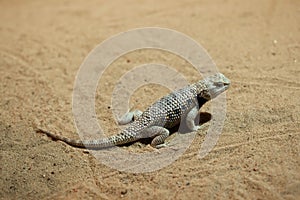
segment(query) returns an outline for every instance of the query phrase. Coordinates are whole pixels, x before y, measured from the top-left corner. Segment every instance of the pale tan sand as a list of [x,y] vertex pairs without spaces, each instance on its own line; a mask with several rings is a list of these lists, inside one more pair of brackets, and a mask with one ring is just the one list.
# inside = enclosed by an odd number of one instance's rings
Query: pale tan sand
[[[136,1],[83,1],[78,0],[50,1],[0,1],[0,8],[0,63],[0,92],[1,96],[0,129],[1,158],[0,199],[89,199],[175,199],[300,199],[300,160],[299,156],[300,126],[300,1],[296,0],[292,1],[241,1],[237,0],[199,1]],[[227,116],[222,134],[214,150],[204,159],[198,160],[197,155],[204,136],[198,134],[192,145],[182,157],[166,168],[151,173],[141,174],[133,174],[117,171],[97,162],[93,156],[61,142],[53,141],[47,137],[34,131],[35,124],[42,124],[52,131],[71,137],[77,137],[72,112],[72,94],[75,77],[80,65],[87,54],[99,43],[117,33],[131,29],[145,26],[156,26],[174,29],[189,35],[206,48],[221,72],[231,79],[232,85],[227,94]],[[121,58],[109,68],[100,82],[96,105],[97,116],[108,134],[115,134],[118,130],[109,107],[113,84],[129,69],[139,64],[155,61],[174,66],[192,82],[199,78],[190,65],[181,59],[169,54],[151,50],[139,52],[134,52]],[[164,88],[156,86],[142,87],[133,95],[131,104],[142,109],[167,92]],[[137,143],[124,148],[134,152],[150,150],[147,146],[138,147]]]

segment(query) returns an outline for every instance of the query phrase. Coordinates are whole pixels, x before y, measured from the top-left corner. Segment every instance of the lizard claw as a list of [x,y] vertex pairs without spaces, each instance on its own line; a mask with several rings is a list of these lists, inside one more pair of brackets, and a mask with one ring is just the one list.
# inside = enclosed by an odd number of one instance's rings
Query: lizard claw
[[168,147],[168,143],[165,142],[165,143],[160,144],[155,146],[156,150],[157,149]]

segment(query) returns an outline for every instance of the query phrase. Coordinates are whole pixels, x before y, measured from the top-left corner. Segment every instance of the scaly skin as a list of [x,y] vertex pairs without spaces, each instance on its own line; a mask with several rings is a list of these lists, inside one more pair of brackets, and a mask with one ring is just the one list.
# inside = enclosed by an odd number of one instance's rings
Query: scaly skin
[[[38,131],[42,132],[54,139],[63,141],[72,146],[93,149],[98,149],[120,145],[139,140],[142,138],[153,138],[151,146],[158,148],[164,146],[164,141],[169,135],[168,129],[178,125],[182,119],[185,120],[187,127],[192,131],[198,130],[201,126],[195,125],[194,120],[197,116],[200,108],[204,103],[216,97],[229,88],[230,82],[223,74],[219,73],[206,78],[167,95],[158,100],[142,113],[138,111],[125,115],[122,124],[130,123],[134,119],[130,126],[125,129],[119,134],[104,138],[92,140],[83,140],[85,141],[71,139],[54,134],[39,128]],[[137,115],[134,113],[140,113]]]

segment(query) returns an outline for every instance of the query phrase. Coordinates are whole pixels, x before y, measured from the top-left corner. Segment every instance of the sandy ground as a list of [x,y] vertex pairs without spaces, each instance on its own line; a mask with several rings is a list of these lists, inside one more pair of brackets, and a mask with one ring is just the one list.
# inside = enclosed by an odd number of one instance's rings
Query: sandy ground
[[[1,158],[0,195],[1,199],[145,199],[300,199],[300,159],[299,155],[300,127],[300,1],[295,0],[243,1],[236,0],[200,1],[175,1],[171,0],[155,1],[103,1],[66,0],[62,1],[7,1],[1,0],[0,5],[0,69],[0,91],[1,95],[0,130]],[[185,33],[204,46],[218,66],[219,70],[232,80],[232,85],[227,94],[227,116],[221,137],[212,152],[203,159],[198,159],[199,146],[203,142],[205,130],[199,132],[190,148],[177,160],[167,167],[154,172],[137,174],[121,172],[101,164],[90,154],[81,149],[74,148],[35,132],[35,126],[40,125],[51,131],[73,138],[77,137],[72,112],[72,93],[77,71],[86,56],[96,45],[113,35],[133,28],[155,26],[169,28]],[[125,55],[112,64],[99,83],[96,102],[96,110],[98,119],[103,125],[105,131],[113,134],[119,131],[110,109],[113,84],[128,70],[137,65],[156,61],[173,66],[191,81],[197,80],[200,76],[195,74],[193,68],[180,58],[168,53],[151,50],[145,50]],[[131,104],[142,110],[168,91],[163,87],[151,85],[141,88],[132,95]],[[149,146],[137,143],[122,148],[137,152],[151,150]]]

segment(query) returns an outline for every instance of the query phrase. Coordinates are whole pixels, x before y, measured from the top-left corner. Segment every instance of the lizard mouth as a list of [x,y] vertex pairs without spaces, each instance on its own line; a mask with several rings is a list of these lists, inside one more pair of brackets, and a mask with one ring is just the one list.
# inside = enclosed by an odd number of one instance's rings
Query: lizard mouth
[[226,79],[223,83],[221,88],[225,89],[223,91],[227,90],[229,88],[230,84],[230,80],[228,79]]
[[222,83],[222,86],[220,86],[210,90],[210,95],[212,100],[214,98],[228,89],[230,85],[230,82],[225,82],[227,83]]
[[229,88],[230,84],[230,82],[226,83],[224,83],[223,86],[225,89],[226,90]]

